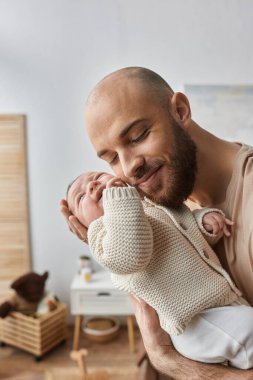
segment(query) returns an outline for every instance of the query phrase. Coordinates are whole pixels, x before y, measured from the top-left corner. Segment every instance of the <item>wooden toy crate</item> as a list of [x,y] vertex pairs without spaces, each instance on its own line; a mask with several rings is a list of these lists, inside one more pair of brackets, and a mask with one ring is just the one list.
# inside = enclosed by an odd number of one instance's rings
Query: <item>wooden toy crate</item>
[[60,303],[55,310],[36,318],[22,314],[18,312],[12,312],[9,316],[4,319],[0,319],[0,341],[2,342],[29,352],[35,355],[36,359],[40,359],[42,355],[43,355],[57,345],[66,340],[67,334],[67,309],[65,304]]

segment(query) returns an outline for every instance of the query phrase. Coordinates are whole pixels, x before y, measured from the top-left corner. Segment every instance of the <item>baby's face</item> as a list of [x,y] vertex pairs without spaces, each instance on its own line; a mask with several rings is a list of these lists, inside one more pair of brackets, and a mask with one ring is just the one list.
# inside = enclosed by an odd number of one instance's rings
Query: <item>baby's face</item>
[[98,218],[104,214],[102,199],[102,193],[105,188],[107,183],[110,179],[115,178],[111,174],[100,172],[90,172],[80,175],[71,186],[69,190],[67,199],[70,211],[75,215],[84,226],[89,227],[90,223]]

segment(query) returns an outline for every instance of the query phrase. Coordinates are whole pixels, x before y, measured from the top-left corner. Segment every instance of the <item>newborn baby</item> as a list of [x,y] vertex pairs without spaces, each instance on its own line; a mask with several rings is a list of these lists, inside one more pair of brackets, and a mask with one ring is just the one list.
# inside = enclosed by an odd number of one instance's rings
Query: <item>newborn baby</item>
[[224,235],[229,238],[229,226],[233,224],[221,211],[214,209],[201,209],[192,213],[185,204],[178,208],[169,209],[146,198],[142,199],[134,187],[130,187],[118,178],[106,173],[89,172],[81,175],[70,184],[67,193],[67,201],[71,211],[88,230],[88,240],[91,251],[96,260],[106,269],[110,271],[113,283],[118,288],[141,298],[155,309],[159,317],[161,327],[169,334],[176,349],[183,355],[194,360],[211,363],[227,361],[233,366],[240,368],[251,368],[253,364],[253,308],[247,306],[227,272],[223,269],[215,253],[209,244],[213,245]]

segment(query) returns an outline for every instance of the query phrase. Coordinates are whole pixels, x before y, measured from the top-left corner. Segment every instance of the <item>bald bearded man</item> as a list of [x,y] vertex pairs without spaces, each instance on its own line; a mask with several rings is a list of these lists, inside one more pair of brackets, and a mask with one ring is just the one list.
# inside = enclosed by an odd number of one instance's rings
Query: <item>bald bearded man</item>
[[[142,68],[125,68],[110,74],[97,84],[87,100],[85,115],[88,135],[99,157],[107,162],[118,177],[135,187],[140,193],[165,206],[178,207],[187,199],[201,207],[216,207],[224,211],[227,217],[235,221],[235,226],[231,237],[222,241],[215,249],[224,267],[228,271],[246,299],[253,305],[253,278],[252,274],[253,234],[253,223],[251,213],[253,209],[253,148],[246,145],[222,140],[203,129],[191,117],[190,103],[183,93],[174,93],[170,86],[157,74],[150,70]],[[155,367],[166,374],[167,348],[169,344],[169,338],[159,326],[159,321],[154,311],[146,303],[133,301],[137,318],[149,356]],[[82,240],[86,239],[87,231],[75,217],[70,213],[66,200],[61,200],[61,209],[72,231]]]

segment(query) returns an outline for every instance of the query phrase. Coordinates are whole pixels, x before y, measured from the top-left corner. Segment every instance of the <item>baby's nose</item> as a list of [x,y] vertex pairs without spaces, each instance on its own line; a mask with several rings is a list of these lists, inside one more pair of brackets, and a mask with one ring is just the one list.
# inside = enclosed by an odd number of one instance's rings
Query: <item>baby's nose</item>
[[95,180],[93,181],[91,181],[88,186],[88,190],[91,194],[94,190],[98,189],[97,188],[100,184],[100,182]]

